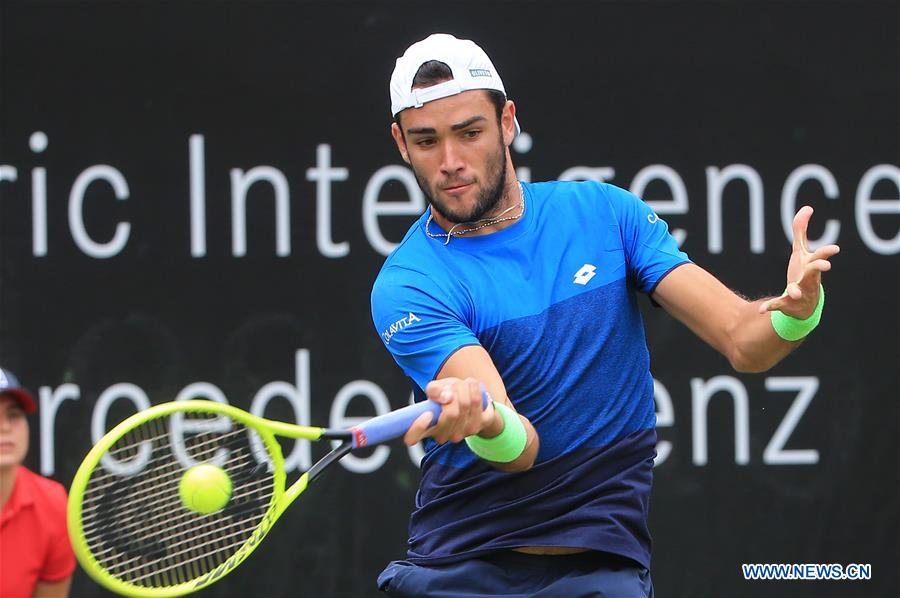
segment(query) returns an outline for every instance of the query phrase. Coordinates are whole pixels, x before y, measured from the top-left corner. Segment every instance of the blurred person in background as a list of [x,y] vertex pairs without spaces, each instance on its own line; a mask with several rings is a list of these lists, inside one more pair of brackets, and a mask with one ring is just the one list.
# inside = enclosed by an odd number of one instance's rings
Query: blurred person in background
[[29,427],[26,414],[36,412],[35,400],[10,371],[0,367],[0,598],[43,598],[68,596],[75,560],[68,536],[66,522],[66,490],[62,485],[32,472],[23,465],[29,446]]

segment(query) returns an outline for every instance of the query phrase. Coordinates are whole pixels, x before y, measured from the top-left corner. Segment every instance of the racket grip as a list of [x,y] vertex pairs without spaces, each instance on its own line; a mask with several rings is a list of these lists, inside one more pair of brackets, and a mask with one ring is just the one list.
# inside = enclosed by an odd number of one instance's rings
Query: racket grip
[[[428,399],[414,404],[373,418],[350,429],[353,435],[353,449],[377,444],[397,438],[404,435],[415,420],[425,412],[431,412],[433,416],[430,426],[436,425],[442,410],[441,405],[434,401]],[[491,398],[482,384],[482,409],[486,409]]]

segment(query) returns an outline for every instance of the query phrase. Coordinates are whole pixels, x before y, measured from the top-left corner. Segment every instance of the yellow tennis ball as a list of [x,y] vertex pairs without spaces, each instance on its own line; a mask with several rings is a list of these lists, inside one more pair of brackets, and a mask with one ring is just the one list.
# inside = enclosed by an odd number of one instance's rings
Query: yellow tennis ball
[[232,489],[232,483],[229,476],[222,468],[207,463],[194,466],[189,469],[183,474],[179,484],[179,493],[184,506],[190,510],[200,514],[209,514],[223,509],[231,497]]

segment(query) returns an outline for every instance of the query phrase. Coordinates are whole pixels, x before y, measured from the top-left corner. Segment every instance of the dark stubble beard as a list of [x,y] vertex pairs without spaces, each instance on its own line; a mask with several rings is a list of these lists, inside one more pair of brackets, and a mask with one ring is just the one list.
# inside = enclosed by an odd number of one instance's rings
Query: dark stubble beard
[[488,159],[485,184],[476,198],[474,206],[468,211],[454,211],[446,204],[436,199],[437,190],[431,188],[425,178],[421,176],[417,169],[413,166],[414,175],[430,206],[448,221],[455,223],[466,223],[480,220],[497,208],[504,196],[507,168],[505,148],[501,138],[498,144],[497,152]]

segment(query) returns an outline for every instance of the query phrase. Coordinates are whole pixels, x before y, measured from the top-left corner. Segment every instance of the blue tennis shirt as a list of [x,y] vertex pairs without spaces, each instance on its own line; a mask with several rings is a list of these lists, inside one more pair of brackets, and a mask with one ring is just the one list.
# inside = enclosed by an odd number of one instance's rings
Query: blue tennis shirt
[[[688,262],[662,220],[636,196],[612,185],[589,182],[524,183],[526,210],[522,218],[503,230],[485,236],[455,237],[449,243],[426,236],[427,211],[411,228],[383,266],[372,289],[372,319],[383,342],[412,383],[418,400],[425,400],[423,389],[458,348],[480,344],[491,355],[515,408],[532,422],[541,440],[535,465],[528,471],[510,474],[497,471],[474,455],[464,443],[440,445],[426,438],[421,481],[410,523],[409,561],[436,564],[469,558],[492,551],[525,546],[581,547],[624,555],[649,568],[651,539],[646,523],[656,440],[652,374],[635,291],[649,294],[669,271]],[[432,232],[443,232],[432,222]]]

